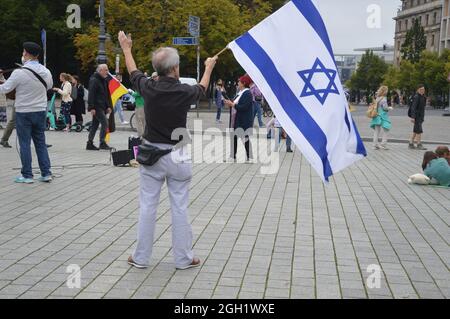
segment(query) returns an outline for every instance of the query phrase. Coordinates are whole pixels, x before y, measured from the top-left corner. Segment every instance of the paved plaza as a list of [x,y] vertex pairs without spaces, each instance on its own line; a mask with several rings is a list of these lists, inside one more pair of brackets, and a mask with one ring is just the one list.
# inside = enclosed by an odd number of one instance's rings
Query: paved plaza
[[[120,168],[110,165],[108,152],[84,152],[87,133],[47,132],[55,180],[50,184],[19,185],[12,183],[20,163],[16,148],[0,150],[0,298],[450,298],[450,231],[450,189],[409,185],[407,181],[408,176],[421,171],[422,151],[407,150],[406,144],[390,144],[390,151],[374,151],[367,142],[368,157],[335,176],[325,185],[297,150],[292,154],[285,153],[283,145],[280,154],[280,169],[276,175],[263,175],[260,171],[261,164],[199,163],[194,165],[189,211],[194,233],[194,251],[202,261],[201,267],[183,271],[175,271],[172,258],[170,205],[166,187],[162,191],[156,229],[155,246],[150,268],[140,271],[125,263],[135,245],[137,228],[139,175],[137,168]],[[450,142],[449,118],[436,113],[425,122],[425,140]],[[391,136],[401,139],[410,129],[406,118],[393,116],[394,128]],[[125,149],[130,132],[120,131],[112,134],[111,145],[119,149]],[[81,268],[81,287],[68,288],[72,282],[68,277],[77,266]],[[354,117],[364,137],[370,137],[371,131],[365,127],[363,113]],[[367,282],[377,274],[377,266],[381,271],[380,285],[375,287]],[[205,128],[214,122],[214,114],[201,114]],[[196,117],[196,113],[190,113],[190,126]],[[15,145],[15,134],[10,142]]]

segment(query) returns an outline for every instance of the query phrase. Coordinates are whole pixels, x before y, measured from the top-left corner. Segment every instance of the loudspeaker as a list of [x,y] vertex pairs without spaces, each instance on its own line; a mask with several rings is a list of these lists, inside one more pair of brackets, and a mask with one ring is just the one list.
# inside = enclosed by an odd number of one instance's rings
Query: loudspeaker
[[115,166],[121,166],[130,165],[130,161],[135,158],[132,150],[118,150],[120,151],[112,150],[111,153],[113,164]]

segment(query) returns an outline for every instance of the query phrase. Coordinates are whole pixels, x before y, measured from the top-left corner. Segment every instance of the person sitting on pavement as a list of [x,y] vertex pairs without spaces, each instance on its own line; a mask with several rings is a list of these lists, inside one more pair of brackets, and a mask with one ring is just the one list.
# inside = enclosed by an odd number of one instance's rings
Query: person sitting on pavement
[[[109,72],[108,66],[105,64],[101,64],[97,67],[97,71],[91,76],[89,83],[88,110],[91,113],[93,118],[91,127],[90,128],[86,150],[111,150],[111,148],[105,141],[108,125],[107,114],[112,114],[112,102],[108,87],[107,79]],[[98,149],[93,142],[99,125],[101,125],[100,138],[100,144]]]
[[450,166],[450,151],[448,147],[446,146],[438,146],[435,152],[439,158],[445,158],[449,164]]
[[20,150],[20,156],[22,164],[21,175],[16,178],[14,182],[29,184],[33,183],[32,157],[31,148],[31,140],[33,140],[41,173],[40,182],[49,182],[52,180],[51,165],[46,143],[45,135],[47,110],[47,90],[52,88],[53,82],[51,73],[47,68],[40,64],[38,58],[42,50],[38,44],[31,42],[25,42],[23,46],[22,61],[23,67],[14,71],[6,82],[0,86],[0,94],[9,93],[16,89],[16,98],[15,102],[16,116],[16,127]]
[[450,187],[450,166],[445,158],[439,158],[437,154],[433,152],[429,151],[424,154],[422,166],[425,175],[432,179],[436,180],[439,185]]

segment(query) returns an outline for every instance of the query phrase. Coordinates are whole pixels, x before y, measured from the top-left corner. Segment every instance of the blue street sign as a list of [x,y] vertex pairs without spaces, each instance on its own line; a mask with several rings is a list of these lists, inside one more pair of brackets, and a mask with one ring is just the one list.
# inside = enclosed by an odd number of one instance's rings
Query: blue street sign
[[177,37],[173,38],[173,45],[198,45],[198,41],[196,37]]
[[189,16],[188,27],[188,31],[192,37],[199,37],[200,35],[200,18],[195,16]]
[[47,30],[43,29],[41,31],[41,38],[42,44],[45,48],[46,44],[46,31]]

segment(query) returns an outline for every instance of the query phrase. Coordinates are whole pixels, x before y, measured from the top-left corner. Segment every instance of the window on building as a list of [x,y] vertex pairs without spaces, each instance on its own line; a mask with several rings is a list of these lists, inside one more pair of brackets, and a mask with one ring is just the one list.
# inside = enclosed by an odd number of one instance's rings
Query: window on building
[[407,18],[405,21],[405,29],[407,32],[408,28],[409,21]]
[[437,12],[434,12],[434,24],[437,24]]
[[427,26],[429,25],[429,14],[426,15],[425,26]]
[[430,45],[432,49],[434,47],[435,43],[435,35],[433,34],[431,38],[431,45]]

